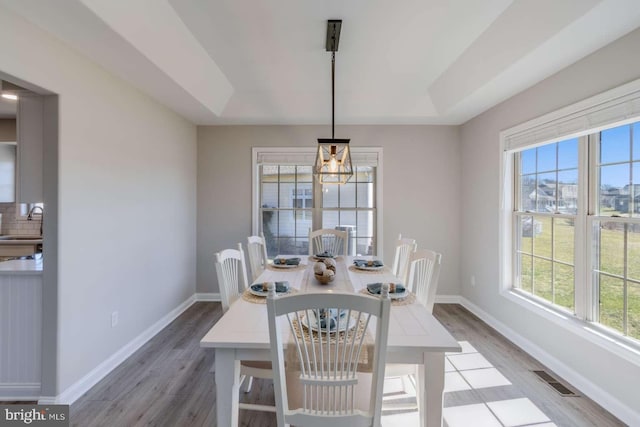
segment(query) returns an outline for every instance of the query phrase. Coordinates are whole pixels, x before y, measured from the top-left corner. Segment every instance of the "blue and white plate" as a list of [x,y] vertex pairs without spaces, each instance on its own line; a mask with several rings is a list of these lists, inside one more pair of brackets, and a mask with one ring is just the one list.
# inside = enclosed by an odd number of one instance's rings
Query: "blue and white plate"
[[[356,318],[352,317],[347,318],[347,315],[341,315],[339,319],[338,325],[333,324],[329,330],[329,333],[342,332],[352,329],[356,325],[357,321]],[[306,313],[301,319],[302,326],[313,331],[318,332],[318,323],[315,315],[315,311],[309,311],[311,314],[310,319],[307,319]],[[319,332],[324,333],[328,330],[324,327],[325,326],[321,327]]]
[[[252,284],[249,288],[250,293],[256,296],[264,297],[268,296],[268,291],[263,290],[263,283],[258,283],[256,284]],[[289,281],[284,281],[282,282],[276,282],[276,288],[276,294],[281,295],[288,294],[290,291]],[[277,286],[280,283],[280,287]]]

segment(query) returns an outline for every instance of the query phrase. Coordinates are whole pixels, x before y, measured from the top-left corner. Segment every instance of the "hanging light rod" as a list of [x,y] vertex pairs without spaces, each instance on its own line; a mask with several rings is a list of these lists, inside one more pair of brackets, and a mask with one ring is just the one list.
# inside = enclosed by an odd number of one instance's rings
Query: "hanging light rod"
[[353,176],[353,170],[349,146],[350,139],[335,139],[335,53],[338,49],[341,29],[342,25],[342,20],[328,20],[327,24],[326,45],[326,51],[331,53],[331,85],[332,111],[331,138],[318,138],[318,150],[314,170],[314,174],[317,178],[319,183],[324,184],[344,184]]

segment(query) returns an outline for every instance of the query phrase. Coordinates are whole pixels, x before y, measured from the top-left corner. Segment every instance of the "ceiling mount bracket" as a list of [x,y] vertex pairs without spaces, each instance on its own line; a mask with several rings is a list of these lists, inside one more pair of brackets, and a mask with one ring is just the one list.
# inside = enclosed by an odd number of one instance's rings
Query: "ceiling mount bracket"
[[336,52],[338,51],[342,20],[328,20],[327,24],[326,47],[326,52]]

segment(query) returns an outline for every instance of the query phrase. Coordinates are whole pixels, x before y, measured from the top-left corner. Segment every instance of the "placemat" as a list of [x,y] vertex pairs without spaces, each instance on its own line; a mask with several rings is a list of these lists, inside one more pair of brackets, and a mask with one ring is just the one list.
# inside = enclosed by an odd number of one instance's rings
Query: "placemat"
[[[357,370],[361,372],[371,372],[372,368],[372,352],[374,344],[373,338],[367,329],[365,320],[360,319],[357,325],[346,331],[334,333],[330,333],[327,340],[327,334],[324,332],[319,333],[300,325],[295,317],[291,322],[292,329],[299,340],[308,343],[307,345],[317,347],[319,353],[320,341],[322,341],[322,347],[324,354],[330,353],[330,357],[325,357],[324,360],[335,360],[334,352],[336,343],[345,341],[350,342],[359,342],[364,338],[362,350],[357,365]],[[290,345],[288,350],[285,353],[285,361],[287,369],[300,370],[300,356],[295,349],[296,345]],[[316,363],[321,363],[319,358]],[[313,350],[309,346],[309,352]]]
[[[416,299],[415,293],[409,292],[407,297],[406,297],[402,299],[391,299],[391,305],[399,306],[408,305],[415,303]],[[365,288],[364,288],[359,291],[362,294],[375,297],[377,295],[373,295]]]
[[[251,303],[260,304],[266,304],[267,298],[266,296],[263,297],[252,294],[248,288],[242,293],[242,298],[246,301]],[[283,294],[279,294],[279,296],[295,294],[299,291],[296,289],[291,287],[287,293]]]

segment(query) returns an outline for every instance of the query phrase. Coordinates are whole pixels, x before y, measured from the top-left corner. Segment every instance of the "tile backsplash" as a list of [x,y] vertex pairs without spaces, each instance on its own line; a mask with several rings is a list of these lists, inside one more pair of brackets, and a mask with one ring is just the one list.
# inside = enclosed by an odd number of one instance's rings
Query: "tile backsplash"
[[2,213],[1,222],[0,234],[5,235],[39,235],[40,231],[40,217],[29,222],[25,217],[17,218],[17,205],[14,203],[0,203],[0,215]]

